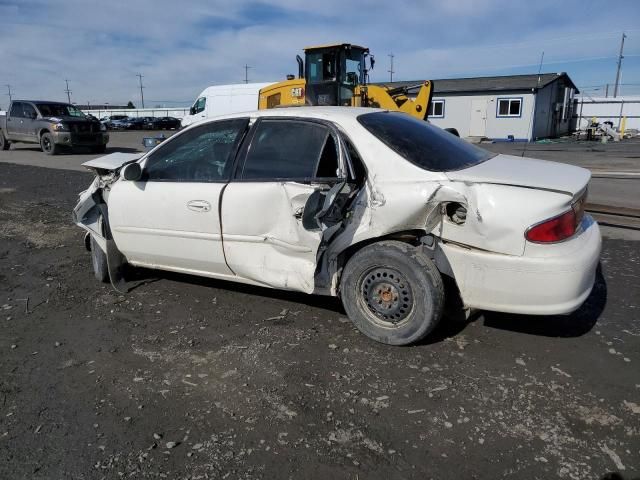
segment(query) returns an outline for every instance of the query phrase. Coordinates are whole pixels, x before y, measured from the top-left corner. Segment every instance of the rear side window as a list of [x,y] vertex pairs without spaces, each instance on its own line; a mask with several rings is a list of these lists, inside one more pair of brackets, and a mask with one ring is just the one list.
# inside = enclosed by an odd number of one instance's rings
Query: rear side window
[[443,172],[464,169],[480,163],[496,155],[495,154],[475,146],[439,128],[400,112],[375,112],[358,116],[358,121],[370,132],[394,151],[412,163],[426,170]]
[[24,116],[23,109],[23,103],[21,102],[13,102],[10,112],[10,116],[13,117],[18,117],[20,118]]
[[336,177],[338,168],[338,156],[336,143],[328,128],[318,123],[290,120],[274,120],[266,119],[261,121],[257,127],[247,154],[241,178],[247,180],[292,179],[307,179],[317,177]]

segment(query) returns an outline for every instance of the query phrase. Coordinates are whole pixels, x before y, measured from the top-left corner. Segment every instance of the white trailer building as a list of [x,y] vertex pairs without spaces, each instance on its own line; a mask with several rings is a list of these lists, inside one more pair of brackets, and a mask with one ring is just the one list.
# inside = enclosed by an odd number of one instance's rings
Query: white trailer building
[[[575,93],[579,93],[575,85],[566,73],[546,73],[539,74],[467,78],[434,80],[434,90],[429,112],[429,121],[442,128],[456,128],[461,137],[475,137],[502,140],[527,141],[563,135],[571,132],[573,126],[572,119]],[[393,87],[419,84],[421,81],[387,83]]]

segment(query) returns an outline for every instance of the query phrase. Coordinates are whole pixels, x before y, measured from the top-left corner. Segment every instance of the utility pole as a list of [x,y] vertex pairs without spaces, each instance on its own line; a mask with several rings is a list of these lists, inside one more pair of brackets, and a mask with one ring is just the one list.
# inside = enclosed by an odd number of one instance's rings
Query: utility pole
[[71,104],[71,101],[70,94],[73,92],[69,90],[68,80],[65,79],[66,84],[66,88],[65,92],[67,93],[68,99],[68,103]]
[[616,98],[618,93],[619,88],[619,84],[621,69],[622,64],[623,54],[624,41],[626,37],[626,35],[623,31],[622,35],[619,55],[618,58],[616,78],[614,89],[613,97]]
[[394,62],[394,56],[396,56],[392,53],[387,55],[390,57],[390,68],[388,71],[390,74],[390,82],[393,82],[393,74],[395,73],[393,68]]
[[144,98],[143,91],[144,87],[142,81],[143,75],[141,74],[137,74],[135,75],[139,78],[139,82],[141,97],[142,108],[144,109],[145,107],[144,102]]
[[6,85],[8,89],[9,102],[11,103],[12,99],[11,85],[7,84]]
[[246,65],[245,63],[244,70],[245,68],[245,81],[244,79],[245,84],[248,84],[248,70],[253,67]]

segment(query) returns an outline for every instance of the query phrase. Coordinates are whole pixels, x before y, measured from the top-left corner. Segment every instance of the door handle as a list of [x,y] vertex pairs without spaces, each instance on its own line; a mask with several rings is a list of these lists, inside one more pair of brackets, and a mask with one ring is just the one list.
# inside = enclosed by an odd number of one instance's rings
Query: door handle
[[187,208],[193,211],[200,212],[207,212],[211,210],[211,205],[209,202],[201,200],[192,200],[187,203]]

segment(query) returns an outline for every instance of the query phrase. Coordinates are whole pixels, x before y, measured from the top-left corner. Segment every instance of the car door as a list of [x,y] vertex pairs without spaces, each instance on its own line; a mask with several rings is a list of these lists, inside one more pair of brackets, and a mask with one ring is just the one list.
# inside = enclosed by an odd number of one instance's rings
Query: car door
[[127,181],[122,179],[115,183],[108,197],[109,221],[113,237],[118,248],[132,264],[190,273],[223,275],[231,273],[225,262],[221,241],[219,209],[219,198],[230,176],[235,150],[248,126],[248,119],[238,119],[210,122],[182,132],[166,141],[141,162],[143,173],[140,181]]
[[38,115],[36,108],[32,104],[24,102],[23,105],[23,130],[24,140],[30,142],[39,143],[38,134],[38,130],[37,126],[39,122],[37,121]]
[[260,118],[253,127],[251,135],[245,142],[234,180],[225,189],[222,201],[221,219],[226,262],[236,275],[267,286],[311,293],[316,289],[315,275],[318,252],[326,233],[320,217],[332,208],[332,200],[347,184],[339,136],[331,126],[325,123],[303,119]]
[[16,141],[25,141],[26,137],[24,119],[24,102],[13,102],[8,116],[6,122],[6,127],[9,139]]

